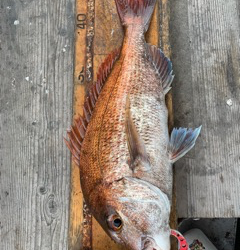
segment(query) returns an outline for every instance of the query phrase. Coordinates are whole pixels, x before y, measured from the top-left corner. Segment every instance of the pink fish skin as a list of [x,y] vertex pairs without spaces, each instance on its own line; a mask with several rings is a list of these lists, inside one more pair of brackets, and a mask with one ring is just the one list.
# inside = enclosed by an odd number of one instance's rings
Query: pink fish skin
[[[165,96],[171,88],[171,83],[173,79],[171,62],[158,48],[145,42],[144,33],[147,31],[156,0],[115,0],[120,19],[125,29],[125,35],[122,48],[111,53],[100,67],[97,81],[90,89],[84,105],[84,116],[77,119],[71,130],[68,131],[69,141],[65,141],[72,152],[74,161],[80,166],[81,185],[85,200],[93,215],[112,239],[130,249],[137,250],[170,250],[170,232],[169,221],[172,191],[172,164],[178,159],[184,155],[193,147],[200,132],[201,127],[194,130],[182,128],[174,129],[169,139],[168,130],[168,112],[165,102]],[[114,62],[119,58],[113,67]]]

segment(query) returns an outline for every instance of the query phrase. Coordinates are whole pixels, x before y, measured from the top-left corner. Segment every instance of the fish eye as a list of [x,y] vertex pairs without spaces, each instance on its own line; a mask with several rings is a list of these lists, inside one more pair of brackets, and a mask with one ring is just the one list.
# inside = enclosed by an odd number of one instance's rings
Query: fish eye
[[108,226],[111,230],[118,231],[122,228],[123,224],[122,220],[119,215],[113,214],[115,215],[110,215],[107,220]]
[[120,218],[116,218],[113,222],[113,223],[116,228],[120,228],[122,224],[122,222]]

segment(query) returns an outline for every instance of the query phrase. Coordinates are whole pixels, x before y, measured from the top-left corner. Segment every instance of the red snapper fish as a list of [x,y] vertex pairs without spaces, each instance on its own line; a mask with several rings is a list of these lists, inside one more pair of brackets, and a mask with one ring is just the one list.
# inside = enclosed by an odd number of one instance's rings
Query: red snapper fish
[[171,88],[171,83],[173,79],[172,70],[172,64],[160,49],[145,42],[144,34],[148,29],[149,24],[154,8],[156,0],[115,0],[120,19],[125,29],[125,34],[122,47],[112,52],[101,65],[97,76],[97,80],[89,90],[83,107],[84,111],[83,116],[76,120],[74,124],[68,132],[69,141],[65,140],[72,153],[73,159],[80,168],[80,177],[82,190],[85,201],[93,215],[105,231],[114,241],[134,250],[170,250],[170,233],[179,238],[182,249],[187,249],[187,244],[179,233],[171,230],[169,225],[172,191],[172,164],[184,155],[193,147],[202,127],[194,129],[179,128],[173,130],[169,139],[168,126],[168,112],[165,102],[165,96]]

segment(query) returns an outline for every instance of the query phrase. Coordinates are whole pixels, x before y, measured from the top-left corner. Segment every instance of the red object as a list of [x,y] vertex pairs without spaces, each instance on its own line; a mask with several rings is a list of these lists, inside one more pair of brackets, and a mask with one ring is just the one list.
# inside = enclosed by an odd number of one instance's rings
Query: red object
[[179,243],[179,250],[188,250],[188,244],[186,240],[181,233],[176,230],[171,229],[173,230],[171,230],[171,235],[177,238]]

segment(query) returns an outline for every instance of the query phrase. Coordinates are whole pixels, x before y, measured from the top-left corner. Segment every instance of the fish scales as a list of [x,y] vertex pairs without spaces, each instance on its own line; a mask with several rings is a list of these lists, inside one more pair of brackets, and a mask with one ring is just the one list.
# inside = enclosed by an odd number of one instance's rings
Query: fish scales
[[[165,190],[170,196],[172,183],[170,177],[171,165],[169,161],[167,170],[165,163],[163,168],[161,162],[167,158],[168,131],[167,120],[167,111],[165,103],[165,98],[160,81],[152,65],[146,57],[145,40],[144,42],[143,32],[134,30],[134,27],[128,27],[123,47],[123,52],[120,56],[124,58],[122,61],[122,67],[108,103],[100,103],[105,109],[105,114],[103,118],[101,114],[102,120],[102,125],[101,134],[97,136],[100,143],[98,149],[100,161],[100,167],[104,167],[107,174],[112,173],[110,181],[121,178],[129,173],[129,167],[125,165],[129,159],[129,152],[127,146],[125,128],[126,118],[125,114],[126,108],[126,99],[128,94],[130,95],[131,111],[134,122],[140,135],[143,139],[152,165],[152,171],[151,176],[144,176],[145,178],[153,176],[151,182]],[[109,87],[107,91],[112,91]]]
[[[177,232],[170,229],[169,224],[172,190],[172,164],[184,155],[193,147],[202,127],[195,129],[178,128],[173,130],[170,139],[168,132],[168,113],[165,102],[165,95],[170,90],[170,86],[173,79],[171,62],[159,49],[145,42],[144,34],[147,30],[156,0],[115,0],[120,19],[125,29],[125,35],[121,51],[112,52],[101,65],[96,82],[90,89],[84,105],[84,116],[76,121],[68,133],[69,139],[66,143],[73,155],[74,160],[80,168],[81,185],[85,201],[93,215],[98,221],[109,236],[115,241],[133,250],[170,250],[170,234],[178,238],[182,249],[187,249],[187,244],[184,238]],[[113,67],[117,54],[119,58]]]
[[[112,93],[109,89],[112,89],[116,83],[116,77],[119,73],[121,69],[121,64],[122,58],[116,64],[107,81],[104,88],[101,93],[99,97],[96,105],[94,111],[91,121],[88,125],[86,134],[84,138],[83,144],[81,150],[81,156],[80,154],[81,159],[80,163],[81,175],[80,174],[81,180],[82,189],[88,198],[92,190],[94,190],[98,184],[98,183],[102,181],[104,173],[104,168],[103,170],[104,165],[101,164],[99,157],[99,142],[98,138],[101,132],[102,126],[102,117],[104,117],[106,111],[105,108],[106,104]],[[105,147],[105,154],[109,154],[110,148]]]

